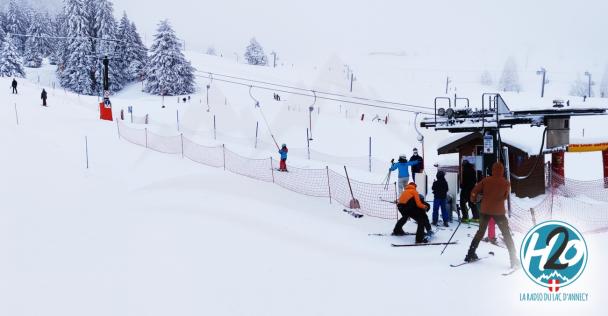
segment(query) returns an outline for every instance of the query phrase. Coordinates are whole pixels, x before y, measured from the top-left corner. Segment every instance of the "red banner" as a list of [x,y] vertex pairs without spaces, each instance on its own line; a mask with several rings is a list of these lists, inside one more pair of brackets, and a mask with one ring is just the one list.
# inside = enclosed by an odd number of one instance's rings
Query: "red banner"
[[102,120],[106,120],[113,121],[112,110],[111,105],[106,106],[103,101],[99,104],[100,110],[100,119]]

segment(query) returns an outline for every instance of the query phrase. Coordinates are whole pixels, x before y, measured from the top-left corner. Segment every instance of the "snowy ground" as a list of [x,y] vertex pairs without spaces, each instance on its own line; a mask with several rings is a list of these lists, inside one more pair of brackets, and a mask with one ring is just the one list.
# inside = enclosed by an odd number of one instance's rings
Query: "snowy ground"
[[[501,277],[508,264],[507,251],[482,243],[477,253],[496,252],[496,257],[468,266],[450,269],[449,264],[462,261],[475,228],[461,227],[454,238],[460,242],[441,255],[441,247],[432,246],[407,249],[390,248],[390,242],[412,242],[414,237],[370,237],[367,233],[390,232],[393,222],[368,218],[354,219],[324,199],[305,197],[274,186],[201,165],[173,156],[148,151],[118,139],[115,123],[97,120],[96,97],[77,96],[46,85],[51,79],[49,68],[41,70],[41,84],[49,89],[49,108],[40,107],[37,75],[20,81],[20,95],[3,95],[0,116],[0,176],[0,315],[401,315],[409,313],[464,315],[488,313],[503,315],[548,313],[554,315],[569,315],[574,308],[582,315],[600,315],[606,286],[601,268],[607,264],[605,235],[586,236],[591,261],[583,275],[572,287],[591,294],[589,303],[519,303],[519,292],[543,292],[522,273]],[[375,155],[387,160],[416,146],[410,116],[396,116],[396,124],[381,128],[368,122],[344,118],[335,105],[325,105],[312,128],[317,134],[315,149],[338,156],[366,156],[368,136],[377,139]],[[184,128],[210,131],[212,114],[216,114],[231,136],[248,136],[259,119],[246,90],[232,91],[228,85],[212,90],[213,109],[207,114],[203,94],[193,96],[193,104],[182,109]],[[167,107],[160,109],[160,98],[140,94],[138,84],[113,98],[116,109],[134,104],[137,113],[150,113],[152,119],[165,124],[165,133],[175,133],[176,100],[165,100]],[[302,132],[307,126],[307,113],[269,107],[266,111],[275,133],[294,147],[303,147]],[[445,136],[426,131],[428,160],[437,159],[433,143]],[[275,150],[253,151],[236,141],[227,145],[253,154],[272,155]],[[381,180],[384,175],[357,170],[355,176]],[[89,145],[90,169],[85,169],[85,135]],[[437,241],[447,240],[452,231],[439,231]],[[213,66],[207,62],[194,60],[198,69]],[[294,163],[313,164],[302,157],[294,157]],[[9,86],[10,78],[1,78],[0,85]],[[406,230],[413,231],[415,226],[409,222]],[[344,135],[350,135],[353,141],[343,141]],[[15,103],[20,123],[16,125]],[[219,62],[215,66],[229,71]]]

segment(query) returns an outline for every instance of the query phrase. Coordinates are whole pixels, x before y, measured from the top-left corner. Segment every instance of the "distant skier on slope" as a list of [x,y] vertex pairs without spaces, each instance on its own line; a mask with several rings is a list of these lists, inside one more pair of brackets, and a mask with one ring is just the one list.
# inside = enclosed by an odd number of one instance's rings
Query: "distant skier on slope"
[[47,102],[47,93],[43,87],[43,89],[41,94],[41,98],[43,102],[43,104],[42,105],[46,107],[47,105],[46,100]]
[[479,193],[483,194],[481,206],[480,223],[479,228],[472,241],[467,254],[464,260],[468,263],[479,259],[475,252],[486,231],[490,218],[494,219],[504,237],[505,243],[509,252],[511,268],[515,268],[519,265],[514,244],[508,222],[504,205],[509,193],[509,183],[504,177],[504,166],[499,162],[495,162],[492,167],[492,175],[485,178],[475,186],[471,193],[470,200],[475,202]]
[[432,234],[428,227],[430,227],[427,214],[426,213],[430,206],[420,198],[420,194],[416,190],[416,184],[412,182],[408,184],[405,190],[401,194],[397,202],[397,206],[399,211],[402,216],[396,224],[393,230],[393,235],[400,236],[405,235],[403,228],[404,225],[410,217],[416,221],[418,226],[416,233],[416,243],[428,243],[428,238],[425,237],[424,232],[425,228]]
[[422,173],[424,169],[424,162],[423,157],[419,156],[417,148],[413,148],[413,154],[410,158],[410,162],[414,161],[418,161],[418,164],[412,166],[412,176],[414,183],[415,181],[416,173]]
[[433,204],[433,211],[432,215],[433,221],[433,225],[438,226],[438,209],[441,208],[442,217],[444,226],[449,227],[448,220],[449,222],[449,216],[447,206],[447,192],[449,191],[449,187],[447,182],[445,179],[445,172],[441,170],[437,172],[436,179],[432,185],[432,191],[434,195]]
[[406,157],[404,154],[400,155],[397,163],[394,162],[394,159],[391,160],[391,166],[388,171],[391,172],[398,169],[398,185],[399,193],[400,195],[409,181],[409,167],[415,165],[419,163],[418,161],[408,162]]
[[288,171],[286,165],[287,156],[288,152],[288,148],[287,148],[286,144],[282,144],[281,147],[282,148],[278,151],[280,155],[280,162],[279,169],[277,170],[285,172]]
[[17,87],[18,84],[15,78],[13,78],[11,85],[12,89],[12,93],[14,94],[18,94]]

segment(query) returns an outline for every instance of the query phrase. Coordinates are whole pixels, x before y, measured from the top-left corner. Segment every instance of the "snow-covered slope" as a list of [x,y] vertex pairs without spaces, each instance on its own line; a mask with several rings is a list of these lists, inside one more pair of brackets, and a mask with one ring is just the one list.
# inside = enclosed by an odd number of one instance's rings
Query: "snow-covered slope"
[[[588,236],[589,252],[594,259],[576,285],[592,294],[589,304],[566,303],[542,307],[519,303],[518,293],[539,290],[522,272],[505,278],[499,274],[508,268],[507,252],[482,243],[478,253],[497,252],[495,257],[472,265],[450,269],[449,264],[463,260],[474,228],[461,227],[454,238],[460,243],[449,247],[442,256],[436,246],[405,249],[390,248],[390,242],[413,242],[413,237],[371,237],[367,233],[390,232],[393,222],[368,218],[354,219],[326,200],[301,196],[280,188],[172,156],[148,151],[118,139],[115,123],[98,120],[96,97],[77,96],[32,80],[20,80],[20,95],[3,95],[0,116],[0,176],[0,315],[402,315],[406,313],[445,314],[474,314],[486,309],[502,315],[545,313],[565,314],[574,307],[584,315],[601,314],[600,295],[608,289],[600,280],[606,263],[604,236]],[[212,131],[212,114],[217,116],[218,130],[231,137],[252,135],[256,120],[263,126],[246,89],[213,83],[211,112],[207,113],[204,94],[193,95],[191,103],[178,105],[175,99],[166,98],[163,110],[160,98],[141,94],[137,84],[113,98],[115,111],[133,104],[137,116],[149,112],[155,129],[176,134],[176,107],[180,107],[183,130]],[[321,113],[313,118],[314,148],[332,155],[367,155],[367,137],[374,137],[373,155],[387,159],[417,146],[411,115],[397,115],[388,126],[358,120],[363,108],[347,117],[336,105],[322,104]],[[274,104],[269,92],[258,96],[278,140],[304,148],[307,112],[284,110],[299,103]],[[303,78],[249,68],[253,75],[265,79],[274,75],[279,80],[314,85]],[[271,146],[258,152],[234,139],[226,145],[258,155],[275,155]],[[433,161],[434,142],[446,135],[426,132],[428,161]],[[49,108],[39,106],[39,93],[43,86],[49,91]],[[199,69],[215,67],[228,72],[220,62],[195,62]],[[379,182],[384,175],[358,171],[354,177],[370,177]],[[451,230],[438,231],[437,241],[448,240]],[[89,170],[85,160],[85,135],[88,142]],[[292,163],[313,164],[302,157],[297,157]],[[0,78],[0,86],[9,87],[10,78]],[[261,128],[263,141],[270,142],[267,132]],[[199,136],[210,143],[212,134]],[[412,222],[405,229],[414,231]]]

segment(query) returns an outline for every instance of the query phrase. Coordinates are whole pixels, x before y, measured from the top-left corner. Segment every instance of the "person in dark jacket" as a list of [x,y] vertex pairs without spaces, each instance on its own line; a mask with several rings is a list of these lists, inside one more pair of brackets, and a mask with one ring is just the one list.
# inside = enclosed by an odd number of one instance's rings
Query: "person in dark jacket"
[[449,227],[448,220],[449,222],[449,215],[447,207],[447,193],[449,190],[448,184],[445,178],[445,172],[441,170],[437,172],[436,179],[432,185],[432,191],[434,195],[433,206],[433,225],[438,225],[438,209],[441,208],[443,223],[445,227]]
[[405,234],[403,227],[409,217],[417,221],[416,243],[428,243],[428,238],[426,238],[424,233],[425,227],[431,235],[429,228],[428,217],[426,213],[430,206],[420,198],[420,194],[417,192],[415,183],[412,182],[407,185],[405,189],[401,194],[397,202],[398,209],[402,216],[396,224],[393,230],[393,235],[401,236]]
[[17,88],[18,83],[17,82],[15,78],[14,77],[11,84],[12,90],[13,95],[18,93]]
[[47,102],[46,104],[47,98],[47,92],[43,89],[41,94],[41,98],[43,102],[42,106],[47,106]]
[[280,155],[280,160],[279,171],[287,172],[288,171],[286,165],[287,156],[288,152],[288,148],[287,148],[286,144],[282,144],[281,149],[278,151]]
[[413,148],[413,154],[410,159],[410,162],[417,161],[418,163],[417,165],[413,165],[411,168],[413,181],[415,182],[415,179],[416,173],[422,173],[424,169],[424,164],[423,157],[419,156],[417,148]]
[[505,178],[504,173],[504,166],[499,162],[495,162],[492,167],[492,175],[485,178],[476,185],[471,193],[470,200],[475,202],[479,194],[483,194],[481,205],[481,211],[479,228],[472,241],[467,254],[464,260],[468,263],[479,259],[475,252],[487,229],[490,218],[494,219],[502,234],[509,253],[511,268],[516,268],[519,264],[514,244],[506,215],[505,201],[508,197],[510,184]]
[[462,214],[462,222],[469,222],[469,218],[467,204],[470,208],[472,213],[473,220],[478,220],[479,216],[477,208],[476,203],[470,201],[470,195],[472,190],[477,182],[477,175],[476,171],[474,167],[468,160],[464,160],[462,166],[462,170],[460,188],[461,186],[460,197],[460,206]]

